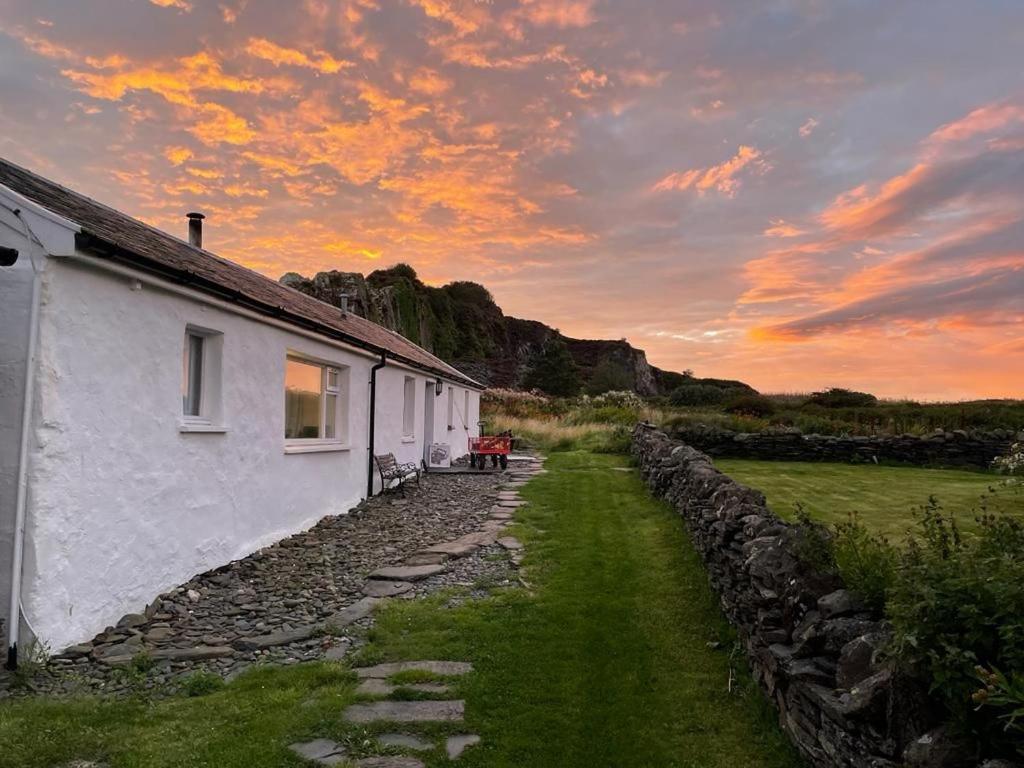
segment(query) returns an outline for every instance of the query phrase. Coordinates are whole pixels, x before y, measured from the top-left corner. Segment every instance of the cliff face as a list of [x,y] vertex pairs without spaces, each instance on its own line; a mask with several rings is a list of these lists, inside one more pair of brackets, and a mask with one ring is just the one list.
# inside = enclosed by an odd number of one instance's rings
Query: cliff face
[[[543,323],[505,316],[484,286],[470,282],[455,282],[439,288],[424,285],[410,266],[400,265],[366,275],[336,271],[322,272],[309,279],[293,272],[282,276],[280,282],[338,307],[342,296],[347,294],[350,311],[398,332],[488,386],[512,388],[538,388],[556,394],[571,394],[572,390],[596,393],[610,389],[630,389],[642,395],[668,394],[682,375],[660,370],[647,363],[645,353],[622,340],[583,340],[568,338]],[[558,382],[544,371],[560,371]]]

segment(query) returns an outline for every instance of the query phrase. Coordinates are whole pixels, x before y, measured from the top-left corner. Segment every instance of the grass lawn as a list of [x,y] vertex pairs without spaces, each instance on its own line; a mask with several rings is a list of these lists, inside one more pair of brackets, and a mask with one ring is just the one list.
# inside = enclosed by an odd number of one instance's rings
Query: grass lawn
[[738,481],[763,492],[772,510],[784,518],[793,519],[795,504],[800,503],[813,518],[828,523],[846,522],[852,511],[866,525],[894,540],[902,539],[914,523],[913,511],[927,502],[930,495],[934,495],[946,512],[955,512],[966,529],[974,528],[974,515],[982,509],[982,496],[986,495],[986,506],[989,511],[1024,515],[1024,493],[1019,485],[1011,489],[1003,485],[1005,478],[994,474],[976,471],[812,462],[785,462],[731,459],[716,459],[715,465]]
[[[626,458],[582,453],[552,454],[547,472],[521,490],[531,504],[520,509],[515,534],[527,544],[525,576],[532,590],[506,589],[485,600],[463,601],[445,593],[424,601],[390,601],[356,662],[434,658],[473,661],[475,673],[455,682],[455,692],[467,701],[466,724],[422,729],[428,736],[460,731],[480,734],[484,741],[459,758],[466,768],[613,768],[789,768],[801,765],[774,723],[774,715],[747,675],[683,526],[665,505],[650,498],[634,471],[615,471],[626,466]],[[162,766],[272,767],[303,764],[285,750],[290,741],[324,736],[349,744],[356,753],[365,754],[379,725],[365,731],[341,723],[340,712],[353,699],[354,678],[344,665],[326,663],[250,673],[208,696],[155,701],[22,701],[0,705],[0,761],[5,766],[53,766],[73,758],[106,759],[114,768]],[[439,749],[423,757],[429,766],[451,765]]]

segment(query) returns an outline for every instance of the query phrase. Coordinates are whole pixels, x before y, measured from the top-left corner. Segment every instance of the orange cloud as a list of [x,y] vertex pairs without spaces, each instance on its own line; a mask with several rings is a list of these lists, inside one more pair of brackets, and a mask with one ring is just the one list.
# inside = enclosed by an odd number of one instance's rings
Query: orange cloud
[[765,229],[762,234],[768,237],[787,238],[800,236],[806,234],[806,231],[781,219],[771,219],[770,226]]
[[343,69],[355,66],[353,62],[336,59],[329,54],[321,51],[314,51],[312,57],[301,51],[281,46],[263,38],[251,38],[245,48],[246,52],[255,57],[272,63],[276,66],[287,65],[302,67],[312,69],[324,74],[335,74]]
[[520,12],[523,17],[535,26],[550,26],[562,29],[572,27],[586,27],[594,22],[593,8],[596,0],[523,0]]
[[765,173],[772,167],[765,161],[762,153],[754,147],[741,145],[735,155],[721,164],[702,169],[695,169],[671,174],[665,177],[652,188],[656,192],[679,191],[696,188],[701,194],[714,189],[728,198],[734,197],[742,182],[736,177],[748,166],[756,173]]

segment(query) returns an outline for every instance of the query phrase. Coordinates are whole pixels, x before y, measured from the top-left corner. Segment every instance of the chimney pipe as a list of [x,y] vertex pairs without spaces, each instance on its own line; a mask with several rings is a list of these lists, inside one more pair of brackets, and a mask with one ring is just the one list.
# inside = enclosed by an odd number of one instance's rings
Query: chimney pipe
[[339,302],[342,316],[347,315],[349,308],[349,296],[346,294],[340,294],[339,297]]
[[202,213],[196,212],[190,212],[186,214],[188,221],[188,226],[189,244],[197,248],[202,248],[202,221],[205,217]]

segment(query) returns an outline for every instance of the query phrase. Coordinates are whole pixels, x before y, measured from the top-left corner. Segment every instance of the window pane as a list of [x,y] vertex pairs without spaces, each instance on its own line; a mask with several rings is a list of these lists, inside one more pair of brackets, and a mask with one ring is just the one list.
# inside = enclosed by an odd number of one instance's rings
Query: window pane
[[313,365],[295,360],[287,359],[286,364],[285,399],[285,439],[315,439],[320,437],[321,390],[322,374],[320,366]]
[[183,383],[183,413],[187,416],[199,416],[201,411],[202,374],[203,356],[203,337],[193,334],[187,334],[184,360]]
[[325,398],[325,413],[324,436],[327,439],[335,439],[337,436],[336,431],[337,409],[337,395],[333,394],[328,394]]
[[448,406],[447,423],[448,427],[452,427],[454,423],[453,419],[454,415],[454,389],[449,386],[448,393]]
[[328,382],[327,380],[327,388],[330,390],[337,390],[339,385],[339,372],[335,369],[329,368],[327,371]]
[[403,435],[409,437],[414,436],[415,406],[415,379],[411,377],[406,377],[404,381],[403,423]]

